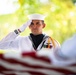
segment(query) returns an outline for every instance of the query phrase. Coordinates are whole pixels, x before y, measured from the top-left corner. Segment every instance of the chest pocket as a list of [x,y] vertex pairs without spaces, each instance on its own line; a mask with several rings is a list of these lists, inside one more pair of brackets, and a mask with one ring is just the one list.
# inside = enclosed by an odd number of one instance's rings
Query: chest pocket
[[55,43],[54,39],[48,36],[47,37],[47,38],[43,45],[44,48],[50,48],[50,50],[53,46],[55,49]]

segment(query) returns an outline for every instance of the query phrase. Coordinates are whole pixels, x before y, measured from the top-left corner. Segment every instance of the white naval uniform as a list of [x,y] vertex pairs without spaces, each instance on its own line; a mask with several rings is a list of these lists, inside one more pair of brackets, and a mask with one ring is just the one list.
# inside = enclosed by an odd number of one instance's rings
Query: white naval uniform
[[[23,52],[30,51],[36,51],[36,50],[34,50],[34,48],[32,44],[32,42],[29,37],[30,36],[24,37],[20,36],[14,32],[12,32],[8,34],[5,38],[0,41],[0,49],[4,49],[2,50],[7,49],[15,49],[13,50],[17,49],[15,50],[21,50]],[[60,47],[59,43],[55,40],[52,41],[51,39],[50,43],[53,47],[51,48],[56,49],[60,48]],[[42,45],[45,40],[45,44],[44,42],[45,45],[48,41],[47,42],[48,38],[44,38],[46,39],[43,39],[43,40],[39,46],[37,47],[37,52],[39,50],[41,50]],[[53,44],[54,42],[55,46],[54,48]],[[44,36],[46,37],[46,35]]]
[[68,39],[64,41],[61,47],[61,50],[63,54],[67,57],[69,57],[73,59],[74,57],[76,60],[76,34],[73,35],[73,36]]
[[[44,57],[44,55],[49,56],[52,63],[52,64],[57,65],[64,66],[76,63],[76,59],[67,58],[66,55],[64,53],[65,52],[66,54],[66,51],[68,50],[64,49],[64,50],[62,48],[61,49],[59,44],[56,40],[52,39],[51,38],[50,44],[54,46],[50,49],[49,47],[49,49],[47,48],[42,47],[41,49],[41,47],[44,41],[44,44],[47,44],[48,40],[48,39],[49,38],[45,38],[38,47],[37,49],[37,52],[39,55],[43,55]],[[2,50],[6,49],[10,49],[11,51],[11,49],[18,50],[22,50],[20,51],[25,52],[36,51],[35,49],[34,51],[34,48],[32,44],[32,42],[29,38],[29,36],[25,37],[22,37],[15,33],[16,32],[12,32],[8,34],[5,38],[0,41],[0,49],[4,49]],[[14,53],[8,53],[10,54],[6,53],[7,58],[8,57],[12,57],[10,56],[14,57],[18,57],[21,55],[19,54],[14,54],[16,53],[12,54]],[[62,53],[62,49],[64,51],[64,52],[63,51]],[[44,36],[46,37],[46,35]],[[74,49],[73,51],[75,51]],[[73,53],[74,55],[74,52]]]
[[76,64],[76,33],[75,35],[64,41],[60,49],[55,49],[50,51],[50,52],[47,50],[43,50],[45,49],[41,50],[41,52],[37,52],[41,55],[48,55],[49,56],[52,63],[52,64],[62,66],[64,66]]
[[62,65],[64,66],[65,64],[65,66],[68,65],[76,64],[76,34],[73,35],[73,36],[63,42],[63,43],[60,50],[56,50],[54,51],[53,49],[50,55],[51,60],[52,58],[53,64]]

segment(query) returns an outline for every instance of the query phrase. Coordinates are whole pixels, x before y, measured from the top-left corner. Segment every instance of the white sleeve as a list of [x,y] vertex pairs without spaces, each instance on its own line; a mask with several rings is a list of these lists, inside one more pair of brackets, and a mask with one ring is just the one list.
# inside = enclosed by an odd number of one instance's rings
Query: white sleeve
[[61,48],[61,47],[60,43],[56,40],[54,40],[55,46],[55,50],[57,50]]
[[[0,41],[0,49],[9,49],[13,47],[17,47],[18,45],[16,40],[15,42],[15,40],[18,35],[19,34],[17,34],[14,32],[10,32],[7,36]],[[13,43],[12,44],[12,42],[13,42]]]
[[61,50],[62,52],[66,57],[74,59],[75,58],[76,60],[76,35],[73,36],[65,41],[63,43],[61,47]]
[[61,45],[61,49],[57,49],[57,47],[54,51],[53,49],[50,55],[51,60],[52,58],[53,64],[60,65],[68,65],[76,63],[76,35],[74,35],[74,36],[70,38],[63,42],[62,47]]

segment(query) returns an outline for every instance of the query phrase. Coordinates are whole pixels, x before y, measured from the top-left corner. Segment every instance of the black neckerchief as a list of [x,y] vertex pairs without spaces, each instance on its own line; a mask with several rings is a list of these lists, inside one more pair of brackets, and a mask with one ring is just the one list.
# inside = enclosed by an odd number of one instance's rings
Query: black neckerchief
[[39,45],[43,40],[44,35],[43,34],[35,35],[34,36],[31,32],[30,36],[34,45],[33,46],[35,50],[36,50]]

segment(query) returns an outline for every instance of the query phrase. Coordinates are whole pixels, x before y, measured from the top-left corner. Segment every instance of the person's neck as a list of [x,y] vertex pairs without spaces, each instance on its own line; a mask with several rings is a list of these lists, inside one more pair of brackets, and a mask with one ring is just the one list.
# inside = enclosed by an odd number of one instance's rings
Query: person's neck
[[43,35],[41,32],[41,34],[37,34],[29,33],[34,36]]

